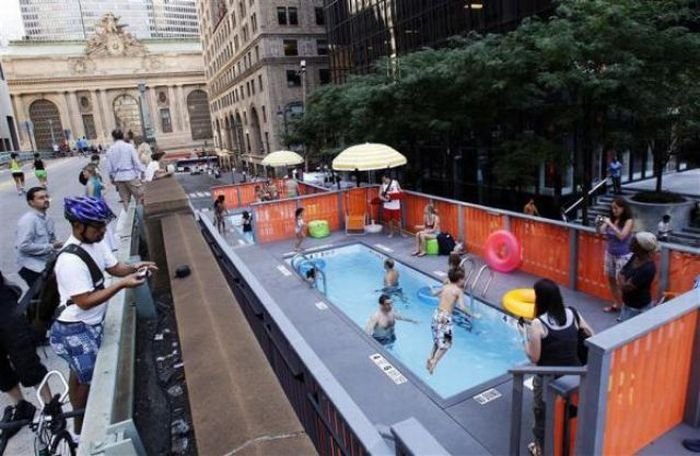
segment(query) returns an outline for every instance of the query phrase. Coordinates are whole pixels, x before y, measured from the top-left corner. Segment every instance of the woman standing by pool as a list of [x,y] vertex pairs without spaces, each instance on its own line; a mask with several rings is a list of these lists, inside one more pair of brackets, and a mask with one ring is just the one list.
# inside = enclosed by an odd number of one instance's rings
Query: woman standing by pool
[[613,304],[604,308],[604,312],[616,312],[620,310],[622,305],[622,295],[618,283],[618,275],[624,265],[628,262],[632,255],[630,248],[630,242],[634,225],[631,209],[623,198],[616,197],[611,204],[610,217],[600,217],[596,222],[598,232],[606,236],[607,241],[604,264],[604,270],[608,280],[609,287],[614,299]]
[[440,232],[440,218],[432,203],[428,203],[425,207],[423,225],[417,225],[416,229],[420,230],[415,234],[416,244],[415,250],[411,255],[418,256],[422,256],[426,255],[426,242],[430,239],[435,239]]
[[303,217],[304,208],[297,208],[295,212],[295,233],[296,239],[294,245],[294,251],[302,251],[301,244],[305,236],[305,223]]
[[[525,350],[529,360],[539,366],[581,366],[578,354],[578,324],[592,336],[593,331],[583,318],[573,308],[564,308],[563,299],[557,284],[548,279],[541,279],[534,284],[535,297],[535,312],[536,318],[528,325],[519,322],[518,327],[524,337]],[[531,454],[536,456],[544,454],[543,449],[545,430],[545,410],[543,376],[535,375],[533,382],[533,410],[535,421],[533,428],[534,441],[528,447]]]
[[16,189],[19,195],[24,194],[24,190],[25,178],[24,173],[22,169],[22,165],[18,154],[14,152],[10,154],[10,159],[9,168],[16,186]]
[[48,187],[47,182],[47,172],[43,161],[40,157],[40,153],[34,153],[34,161],[33,165],[35,174],[39,182],[40,186],[46,188]]

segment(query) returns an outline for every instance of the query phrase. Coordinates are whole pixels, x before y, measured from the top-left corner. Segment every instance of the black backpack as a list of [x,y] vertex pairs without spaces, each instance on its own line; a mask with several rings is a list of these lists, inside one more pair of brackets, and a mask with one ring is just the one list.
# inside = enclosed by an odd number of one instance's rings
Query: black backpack
[[[49,260],[41,276],[27,293],[31,298],[26,310],[26,316],[32,327],[40,337],[44,336],[54,320],[63,309],[59,309],[60,303],[60,297],[55,272],[56,261],[61,254],[68,253],[78,256],[88,267],[95,290],[104,288],[104,274],[87,251],[76,244],[69,244]],[[69,300],[66,305],[75,304]]]
[[452,252],[456,245],[456,243],[452,236],[446,232],[442,232],[437,235],[437,239],[438,245],[439,255],[448,255]]

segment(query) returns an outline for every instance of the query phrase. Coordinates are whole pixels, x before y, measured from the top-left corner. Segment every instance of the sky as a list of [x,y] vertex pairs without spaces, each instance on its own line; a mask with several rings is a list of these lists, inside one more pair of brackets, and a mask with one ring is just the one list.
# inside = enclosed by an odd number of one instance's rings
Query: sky
[[19,4],[19,0],[0,0],[0,47],[6,45],[8,40],[20,39],[23,34],[23,29]]

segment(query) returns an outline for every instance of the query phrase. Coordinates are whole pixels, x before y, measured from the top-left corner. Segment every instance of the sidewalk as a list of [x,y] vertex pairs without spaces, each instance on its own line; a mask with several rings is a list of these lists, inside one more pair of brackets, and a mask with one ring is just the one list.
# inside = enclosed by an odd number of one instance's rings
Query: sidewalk
[[[687,171],[667,173],[663,176],[662,189],[666,191],[677,193],[698,198],[700,198],[700,169],[693,169]],[[656,182],[656,178],[653,178],[623,185],[623,189],[646,190],[652,191],[655,190]]]

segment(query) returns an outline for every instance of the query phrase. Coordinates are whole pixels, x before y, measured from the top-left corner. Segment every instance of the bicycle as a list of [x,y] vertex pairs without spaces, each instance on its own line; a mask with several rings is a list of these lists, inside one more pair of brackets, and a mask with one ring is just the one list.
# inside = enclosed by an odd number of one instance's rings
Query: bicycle
[[[53,370],[47,373],[38,387],[36,391],[38,402],[43,405],[43,409],[34,418],[26,420],[20,420],[12,422],[0,423],[0,430],[11,429],[19,429],[27,424],[35,435],[34,449],[36,456],[51,456],[55,455],[68,456],[75,456],[77,445],[67,428],[67,419],[85,415],[83,410],[74,411],[63,413],[62,409],[68,395],[68,385],[64,376],[58,371]],[[55,394],[48,403],[44,403],[40,393],[52,376],[58,376],[64,388],[62,394]],[[2,438],[0,442],[0,456],[4,454],[8,439]]]

